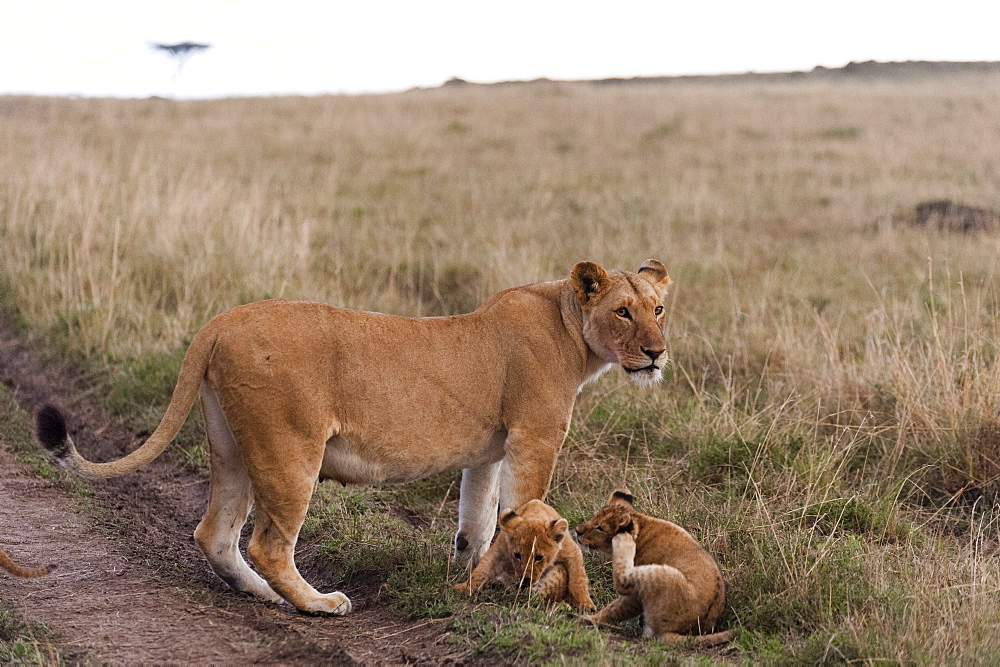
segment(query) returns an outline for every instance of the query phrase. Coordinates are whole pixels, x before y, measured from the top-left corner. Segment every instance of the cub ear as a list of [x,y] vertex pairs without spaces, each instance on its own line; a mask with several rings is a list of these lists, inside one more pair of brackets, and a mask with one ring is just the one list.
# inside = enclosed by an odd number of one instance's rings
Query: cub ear
[[631,508],[633,505],[634,499],[632,494],[627,490],[620,489],[613,492],[608,501],[608,505],[621,504],[626,504]]
[[561,518],[552,521],[548,530],[549,535],[556,543],[561,542],[568,532],[568,520]]
[[625,519],[622,519],[616,529],[616,534],[627,533],[633,533],[635,526],[634,521],[629,517]]
[[509,508],[502,511],[499,517],[499,524],[502,529],[508,529],[513,528],[519,518],[515,510]]
[[610,281],[607,272],[600,266],[592,262],[580,262],[574,266],[571,272],[571,282],[581,305],[585,305],[591,298],[600,294],[608,288]]
[[667,289],[672,281],[664,265],[659,261],[655,259],[647,259],[639,268],[637,273],[650,282],[659,297],[665,296]]

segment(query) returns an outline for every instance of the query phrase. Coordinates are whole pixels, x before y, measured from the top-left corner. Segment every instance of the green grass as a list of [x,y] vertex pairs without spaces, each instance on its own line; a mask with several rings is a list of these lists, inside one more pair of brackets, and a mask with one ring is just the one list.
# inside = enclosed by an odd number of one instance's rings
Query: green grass
[[54,633],[46,626],[27,622],[15,613],[0,608],[0,664],[11,665],[47,665],[64,664],[65,660],[64,651],[56,645]]
[[38,476],[58,483],[63,489],[71,491],[80,499],[86,499],[90,494],[84,482],[78,477],[66,472],[54,465],[52,459],[47,456],[35,442],[31,430],[34,419],[18,405],[9,389],[5,385],[0,385],[0,436],[15,455],[18,461],[27,466]]

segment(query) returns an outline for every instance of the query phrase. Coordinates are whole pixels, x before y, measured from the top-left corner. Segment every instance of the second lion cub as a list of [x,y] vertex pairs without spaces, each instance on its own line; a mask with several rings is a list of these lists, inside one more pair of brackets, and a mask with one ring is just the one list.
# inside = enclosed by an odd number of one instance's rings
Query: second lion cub
[[569,534],[568,522],[551,507],[539,500],[531,500],[517,508],[504,510],[498,519],[501,531],[480,562],[472,571],[468,581],[455,587],[461,592],[470,594],[488,583],[497,582],[508,584],[529,584],[533,590],[551,601],[566,601],[573,606],[594,610],[596,606],[590,598],[587,577],[580,548]]
[[614,587],[619,597],[598,612],[585,618],[596,624],[607,623],[643,615],[644,636],[676,641],[685,639],[684,635],[700,635],[694,640],[701,645],[712,645],[730,640],[734,636],[733,630],[711,634],[724,607],[725,585],[716,561],[687,531],[673,523],[636,512],[633,506],[633,496],[627,491],[619,490],[612,494],[606,506],[598,511],[594,517],[576,527],[581,544],[612,555]]

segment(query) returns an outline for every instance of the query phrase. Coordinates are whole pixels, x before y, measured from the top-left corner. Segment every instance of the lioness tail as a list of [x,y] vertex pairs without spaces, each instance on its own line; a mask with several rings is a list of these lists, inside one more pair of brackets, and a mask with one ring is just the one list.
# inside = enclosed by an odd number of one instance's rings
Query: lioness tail
[[65,419],[58,409],[50,405],[43,405],[36,415],[35,430],[39,442],[63,462],[85,477],[96,478],[116,477],[132,472],[149,463],[161,454],[181,429],[198,395],[201,383],[205,376],[217,336],[210,323],[195,336],[184,358],[175,389],[165,414],[159,425],[142,446],[120,459],[105,463],[93,463],[80,455],[68,433]]

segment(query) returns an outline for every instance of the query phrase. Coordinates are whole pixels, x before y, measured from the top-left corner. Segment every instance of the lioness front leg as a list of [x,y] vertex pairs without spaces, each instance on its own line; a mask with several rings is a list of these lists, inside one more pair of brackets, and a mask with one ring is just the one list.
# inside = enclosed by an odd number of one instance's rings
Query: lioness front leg
[[505,445],[507,454],[504,460],[500,494],[500,499],[505,507],[517,507],[531,500],[543,500],[549,488],[558,451],[565,436],[565,430],[542,433],[511,428]]
[[496,541],[487,551],[477,566],[471,571],[468,581],[456,586],[457,591],[470,595],[492,581],[496,580],[503,575],[509,555],[502,541]]
[[455,540],[456,560],[473,569],[488,550],[496,528],[499,492],[499,473],[502,461],[463,470],[459,503],[459,523]]

